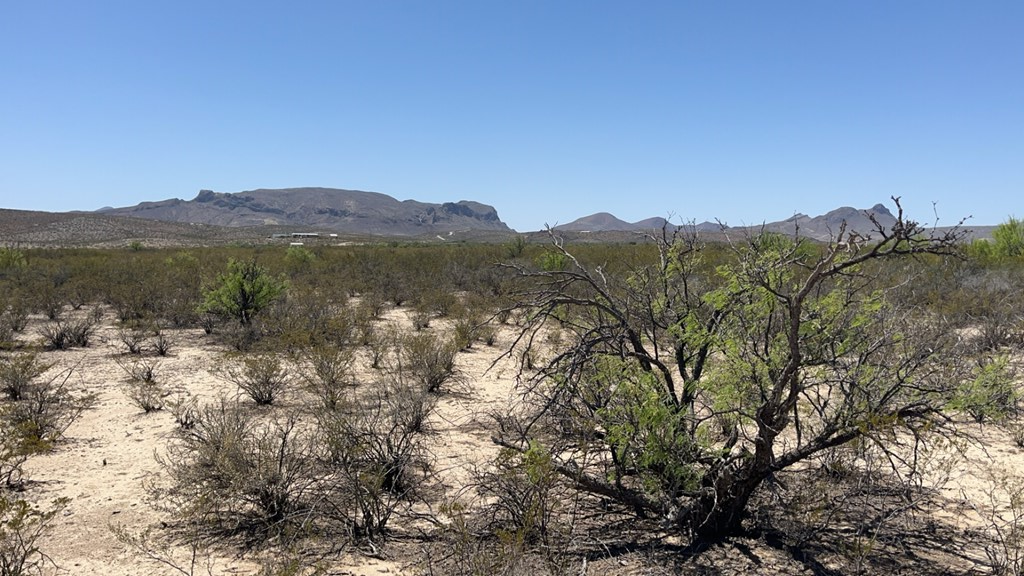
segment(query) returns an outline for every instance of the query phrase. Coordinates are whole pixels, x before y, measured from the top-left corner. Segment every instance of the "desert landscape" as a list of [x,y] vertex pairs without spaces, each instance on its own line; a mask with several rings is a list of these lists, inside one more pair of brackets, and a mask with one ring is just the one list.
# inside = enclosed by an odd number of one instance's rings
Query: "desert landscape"
[[[2,248],[2,386],[3,574],[670,574],[877,574],[1017,574],[1024,566],[1024,429],[1019,422],[1021,320],[1015,256],[1002,254],[1017,221],[1002,225],[992,241],[969,241],[956,230],[929,236],[900,214],[874,230],[821,241],[773,232],[704,239],[695,229],[633,235],[634,241],[568,243],[553,230],[542,242],[519,236],[501,243],[254,243],[249,245],[74,248]],[[797,318],[793,333],[777,319]]]

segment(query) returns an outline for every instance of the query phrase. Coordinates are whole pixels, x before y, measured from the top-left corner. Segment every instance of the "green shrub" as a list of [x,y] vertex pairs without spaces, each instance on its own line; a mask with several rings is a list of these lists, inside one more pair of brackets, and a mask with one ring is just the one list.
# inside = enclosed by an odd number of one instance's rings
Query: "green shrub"
[[214,286],[205,292],[200,310],[237,319],[241,324],[246,325],[251,323],[255,315],[268,306],[286,291],[288,285],[283,279],[275,278],[263,267],[257,264],[255,260],[239,261],[231,259],[228,264],[228,271],[218,277]]
[[954,407],[964,410],[977,422],[994,421],[1004,421],[1018,413],[1020,396],[1016,386],[1015,375],[1007,356],[998,356],[983,360],[975,368],[972,379],[967,382],[954,402]]

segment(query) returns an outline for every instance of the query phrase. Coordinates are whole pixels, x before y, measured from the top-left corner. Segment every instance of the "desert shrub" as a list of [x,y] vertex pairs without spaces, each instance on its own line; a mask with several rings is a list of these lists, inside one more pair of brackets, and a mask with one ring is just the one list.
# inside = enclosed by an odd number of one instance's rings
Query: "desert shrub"
[[129,361],[118,359],[114,359],[118,365],[128,376],[131,381],[147,383],[151,383],[155,381],[155,377],[156,369],[159,364],[159,360],[148,358],[140,358]]
[[488,346],[494,346],[497,342],[498,336],[498,332],[497,328],[490,324],[485,324],[477,327],[478,338]]
[[1020,394],[1017,389],[1015,373],[1010,364],[1007,356],[983,357],[976,366],[971,379],[960,391],[960,395],[954,402],[954,406],[965,411],[978,423],[989,421],[1003,421],[1018,414]]
[[21,576],[31,574],[42,574],[47,567],[57,568],[55,563],[39,546],[53,519],[67,504],[67,499],[55,500],[50,510],[42,510],[21,499],[0,491],[0,576]]
[[249,352],[258,348],[266,334],[262,322],[258,321],[254,321],[247,324],[230,323],[225,325],[222,333],[222,337],[225,342],[235,350],[239,352]]
[[316,471],[315,445],[307,435],[302,434],[295,419],[260,423],[239,407],[222,400],[219,404],[203,407],[193,428],[183,430],[180,439],[169,447],[168,454],[161,462],[171,481],[167,487],[153,487],[156,495],[172,505],[182,518],[201,520],[215,531],[247,533],[259,541],[272,537],[292,538],[300,535],[305,526],[317,518],[313,510],[318,501],[316,496],[321,477]]
[[284,258],[285,265],[290,275],[294,277],[307,273],[311,270],[313,264],[316,259],[316,254],[303,246],[289,246],[286,251]]
[[164,387],[156,382],[155,377],[156,361],[137,360],[130,364],[121,363],[121,367],[129,374],[129,379],[124,388],[125,393],[132,402],[146,413],[162,410],[165,404],[165,399],[168,394]]
[[[579,492],[610,499],[640,515],[656,515],[683,537],[713,541],[741,532],[754,497],[783,470],[799,470],[818,453],[841,445],[873,441],[891,445],[906,432],[920,451],[942,436],[917,434],[952,425],[948,412],[964,381],[964,362],[956,335],[888,297],[893,283],[908,284],[908,256],[944,258],[958,253],[962,229],[933,233],[899,213],[893,226],[875,225],[870,246],[841,226],[832,242],[823,244],[795,236],[754,233],[715,248],[685,230],[656,237],[636,258],[606,258],[607,245],[568,250],[557,237],[534,266],[512,264],[521,276],[518,307],[524,321],[509,355],[544,347],[547,355],[534,372],[524,369],[521,408],[515,408],[496,439],[503,447],[525,452],[539,445],[552,457],[554,469]],[[722,436],[716,413],[735,417],[732,433]],[[539,337],[555,328],[567,337],[547,348]],[[913,455],[902,461],[917,465],[921,460]],[[595,263],[582,252],[594,249]]]
[[92,317],[84,317],[79,319],[66,321],[57,320],[42,327],[40,333],[47,348],[58,350],[64,350],[76,347],[87,347],[96,328],[96,320]]
[[17,248],[5,247],[0,247],[0,275],[6,275],[18,270],[25,269],[28,265],[27,260],[23,251]]
[[455,359],[459,346],[452,340],[446,340],[432,334],[424,333],[409,336],[401,340],[397,360],[397,369],[410,379],[418,383],[426,391],[439,394],[444,386],[457,382],[460,375],[455,365]]
[[365,345],[369,348],[370,364],[372,369],[381,369],[385,360],[396,345],[396,342],[400,339],[394,326],[381,326],[373,325],[367,336],[368,339]]
[[441,288],[427,289],[420,297],[417,303],[417,309],[444,318],[458,313],[462,308],[461,302],[458,296],[451,291]]
[[274,341],[268,344],[279,350],[297,352],[303,348],[311,346],[326,345],[345,346],[353,339],[354,323],[351,312],[340,302],[336,301],[323,292],[304,286],[289,291],[287,296],[279,299],[262,314],[261,321],[269,337]]
[[165,404],[165,400],[166,392],[164,388],[155,382],[137,381],[133,380],[126,385],[125,389],[125,393],[134,404],[146,413],[163,410]]
[[570,500],[564,481],[555,470],[550,456],[538,445],[522,453],[504,449],[487,469],[474,471],[472,483],[480,500],[476,505],[450,501],[442,508],[448,520],[439,537],[439,546],[428,549],[424,562],[431,572],[462,575],[505,574],[566,574],[587,572],[586,561],[581,563],[579,551],[574,549],[574,517],[579,504]]
[[71,368],[55,375],[48,380],[37,382],[24,393],[21,399],[4,407],[3,417],[4,425],[15,434],[24,446],[34,449],[45,449],[61,439],[66,431],[94,402],[94,395],[75,395],[68,390],[68,384],[75,370]]
[[302,365],[300,373],[306,389],[316,397],[324,408],[330,410],[338,409],[344,402],[346,397],[346,390],[354,384],[351,370],[354,358],[351,350],[333,345],[324,344],[309,347],[301,353]]
[[416,471],[426,466],[421,436],[406,403],[407,396],[384,388],[366,397],[349,411],[322,411],[319,417],[320,436],[326,451],[326,463],[331,473],[330,491],[336,514],[350,527],[353,539],[378,541],[386,537],[389,522],[399,509],[413,499],[421,486],[422,478]]
[[263,267],[257,264],[254,258],[246,261],[229,260],[228,271],[220,275],[212,287],[204,292],[200,311],[212,313],[237,319],[242,325],[249,325],[257,313],[266,308],[286,291],[287,283],[282,279],[274,277]]
[[0,484],[0,495],[5,488],[15,488],[22,482],[22,466],[33,451],[22,442],[13,426],[2,415],[9,408],[0,406]]
[[28,322],[28,312],[25,308],[14,305],[4,312],[4,316],[12,331],[18,333],[23,332],[27,326]]
[[14,332],[9,323],[8,324],[2,314],[0,314],[0,349],[6,349],[12,347],[15,339]]
[[200,319],[200,315],[197,310],[201,302],[200,263],[197,257],[190,252],[178,252],[164,260],[162,281],[163,285],[162,303],[158,314],[173,325],[179,327],[195,325]]
[[490,505],[489,514],[496,532],[513,533],[528,544],[548,543],[557,533],[557,517],[564,497],[557,492],[562,483],[553,465],[550,454],[538,445],[534,445],[522,453],[506,449],[501,451],[495,460],[492,469],[477,474],[475,482],[478,491]]
[[182,430],[189,430],[195,427],[201,415],[197,397],[188,397],[181,394],[168,402],[175,421]]
[[155,353],[160,356],[168,356],[174,344],[174,340],[164,332],[158,329],[153,342],[153,348]]
[[362,319],[379,319],[387,307],[387,301],[381,294],[372,292],[362,294],[356,309],[357,318]]
[[483,333],[481,325],[478,318],[470,316],[465,316],[457,319],[452,328],[454,344],[461,350],[468,350],[480,338]]
[[985,564],[993,574],[1001,576],[1018,576],[1024,573],[1024,483],[1015,471],[999,469],[992,465],[980,480],[985,483],[983,492],[988,501],[971,502],[970,505],[982,520],[984,539],[980,539],[986,556]]
[[117,338],[125,347],[127,354],[139,355],[142,354],[148,335],[146,331],[137,327],[121,327],[117,333]]
[[199,322],[200,326],[204,331],[204,333],[208,335],[212,334],[216,328],[217,324],[217,317],[212,314],[205,314],[200,317]]
[[437,396],[428,392],[415,382],[404,379],[403,375],[399,373],[380,383],[380,387],[375,398],[376,402],[384,404],[391,415],[393,422],[405,431],[413,433],[424,433],[429,432],[427,422],[429,417],[433,412],[437,402]]
[[289,368],[275,354],[251,354],[243,357],[240,365],[228,365],[223,371],[224,378],[235,384],[258,405],[271,405],[284,392],[291,386],[291,374]]
[[165,279],[168,268],[152,257],[139,254],[128,255],[121,252],[120,256],[109,259],[105,264],[105,302],[110,305],[120,322],[130,322],[159,317],[165,304],[164,291],[176,288],[176,284]]
[[8,399],[16,401],[23,399],[32,386],[35,380],[50,368],[52,364],[43,363],[34,353],[22,353],[0,358],[0,391],[7,395]]
[[993,240],[993,251],[997,256],[1007,258],[1013,258],[1024,256],[1024,220],[1018,219],[1014,217],[1010,217],[1007,221],[997,226],[992,234]]

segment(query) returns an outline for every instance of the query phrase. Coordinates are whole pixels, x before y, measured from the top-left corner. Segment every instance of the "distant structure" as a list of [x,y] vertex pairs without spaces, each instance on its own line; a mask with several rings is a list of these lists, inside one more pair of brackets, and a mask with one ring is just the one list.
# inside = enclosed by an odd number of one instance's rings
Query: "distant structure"
[[296,232],[290,233],[280,233],[272,234],[270,238],[284,238],[307,239],[313,239],[321,237],[319,233]]

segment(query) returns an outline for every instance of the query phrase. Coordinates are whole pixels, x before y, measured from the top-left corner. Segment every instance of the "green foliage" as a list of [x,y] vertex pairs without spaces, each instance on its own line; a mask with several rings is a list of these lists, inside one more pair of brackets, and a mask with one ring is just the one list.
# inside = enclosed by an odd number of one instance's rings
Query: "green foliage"
[[566,255],[560,252],[548,250],[538,256],[536,260],[536,264],[539,269],[549,272],[556,271],[562,271],[568,269],[570,265],[570,260]]
[[509,243],[505,244],[506,256],[510,259],[518,258],[523,255],[528,245],[528,243],[524,235],[518,234]]
[[678,494],[697,489],[701,476],[700,468],[693,464],[702,452],[689,434],[689,423],[685,413],[675,410],[665,397],[664,386],[656,374],[644,371],[636,366],[614,358],[599,358],[590,382],[594,390],[615,388],[615,396],[596,412],[597,422],[607,430],[607,440],[618,464],[614,473],[618,477],[627,469],[634,471],[642,488],[652,494]]
[[538,443],[531,443],[524,452],[503,449],[494,461],[494,469],[479,476],[476,480],[479,492],[494,508],[493,516],[495,525],[490,528],[502,539],[512,539],[525,544],[550,543],[559,530],[557,518],[562,506],[559,490],[563,485],[548,450]]
[[1011,216],[1007,221],[997,226],[993,233],[993,244],[992,251],[996,256],[1006,258],[1015,258],[1024,256],[1024,221]]
[[983,360],[975,368],[971,378],[961,387],[960,394],[953,400],[951,407],[968,413],[977,422],[1002,422],[1018,414],[1020,395],[1015,382],[1016,376],[1007,356],[1003,355]]
[[285,253],[285,261],[294,266],[304,266],[309,264],[316,259],[315,253],[303,246],[289,246]]
[[24,253],[20,250],[14,248],[0,247],[0,276],[18,270],[23,269],[27,267],[27,260]]
[[214,287],[204,292],[204,299],[200,311],[236,318],[242,325],[249,325],[255,315],[268,306],[286,291],[287,283],[282,279],[274,277],[253,258],[245,261],[229,260],[227,273],[219,275]]
[[956,353],[940,353],[955,340],[936,321],[927,321],[913,309],[899,310],[889,296],[891,283],[906,283],[906,268],[898,264],[905,255],[942,256],[956,253],[959,232],[931,238],[915,223],[901,219],[888,230],[882,229],[870,250],[851,248],[844,235],[827,246],[779,234],[758,234],[716,249],[685,233],[660,238],[656,258],[639,255],[615,268],[595,250],[585,257],[570,253],[554,238],[548,263],[538,260],[539,271],[513,263],[524,279],[519,308],[526,321],[517,340],[529,355],[544,333],[565,335],[539,352],[548,359],[533,371],[526,365],[523,408],[503,419],[501,445],[525,452],[539,442],[557,463],[555,468],[584,492],[612,498],[631,509],[664,517],[681,531],[704,538],[719,538],[737,532],[758,486],[777,472],[812,458],[816,453],[864,438],[888,438],[896,428],[933,429],[947,421],[939,416],[955,394],[961,377]]

